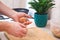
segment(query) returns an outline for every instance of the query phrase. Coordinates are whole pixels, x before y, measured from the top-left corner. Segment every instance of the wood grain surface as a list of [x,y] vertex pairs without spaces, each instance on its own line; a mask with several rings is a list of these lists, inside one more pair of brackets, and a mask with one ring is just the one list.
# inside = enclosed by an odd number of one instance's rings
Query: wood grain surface
[[28,31],[27,35],[26,36],[26,37],[21,38],[15,37],[6,33],[6,35],[9,39],[10,40],[57,40],[55,38],[50,35],[46,32],[40,29],[41,28],[34,27],[33,28],[29,28]]

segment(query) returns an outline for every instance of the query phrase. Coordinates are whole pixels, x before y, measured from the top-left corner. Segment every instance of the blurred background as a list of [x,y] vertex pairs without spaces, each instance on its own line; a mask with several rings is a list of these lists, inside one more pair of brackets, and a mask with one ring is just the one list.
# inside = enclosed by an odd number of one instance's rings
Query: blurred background
[[[30,2],[31,0],[1,0],[2,2],[11,8],[14,9],[15,11],[21,12],[21,10],[26,10],[25,13],[28,13],[30,16],[34,17],[35,10],[30,8],[30,5],[27,3]],[[3,19],[3,18],[9,18],[3,15],[0,15],[0,19]],[[51,11],[51,9],[49,10],[49,16],[48,19],[50,19],[51,13],[50,11]],[[22,8],[22,9],[21,9]],[[28,10],[28,11],[27,11]],[[2,17],[3,16],[3,17]]]
[[[29,6],[28,2],[33,0],[1,0],[2,2],[8,6],[16,11],[20,12],[23,11],[26,13],[27,13],[33,17],[34,17],[35,10],[30,8],[30,4]],[[52,23],[54,21],[59,22],[60,18],[59,19],[60,15],[60,0],[54,0],[55,2],[54,1],[55,5],[54,8],[49,10],[48,13],[48,19],[50,20],[51,18]],[[0,19],[7,18],[9,18],[3,15],[0,15]],[[3,16],[4,16],[3,18],[2,16]],[[21,8],[22,8],[22,9],[21,10]]]
[[[31,9],[29,4],[27,3],[33,0],[0,0],[9,7],[18,12],[24,12],[31,16],[32,16],[33,19],[34,17],[34,13],[37,12],[33,9]],[[55,2],[54,1],[55,4],[53,9],[49,9],[48,12],[48,20],[50,20],[51,24],[51,26],[55,25],[55,23],[59,24],[59,28],[60,26],[60,0],[54,0]],[[1,14],[0,16],[0,20],[10,20],[12,19],[8,17]],[[50,27],[50,26],[49,25],[49,27]],[[60,39],[59,38],[59,40],[60,40]]]

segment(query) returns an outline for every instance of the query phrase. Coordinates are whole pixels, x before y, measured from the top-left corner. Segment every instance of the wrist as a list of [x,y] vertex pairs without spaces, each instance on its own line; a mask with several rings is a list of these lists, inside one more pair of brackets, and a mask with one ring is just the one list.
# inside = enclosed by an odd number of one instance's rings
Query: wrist
[[7,28],[8,30],[9,24],[7,21],[0,21],[0,31],[6,31]]
[[16,14],[17,16],[17,12],[13,13],[11,16],[10,14],[10,18],[14,19],[15,17]]

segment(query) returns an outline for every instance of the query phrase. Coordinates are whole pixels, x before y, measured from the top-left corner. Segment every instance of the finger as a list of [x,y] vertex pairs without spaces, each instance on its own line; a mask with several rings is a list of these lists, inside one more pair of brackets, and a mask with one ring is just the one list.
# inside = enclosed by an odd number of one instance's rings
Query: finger
[[24,34],[26,34],[28,30],[25,28],[24,28],[20,31]]
[[26,35],[27,34],[23,34],[21,31],[19,35],[21,36],[19,37],[25,37]]
[[28,21],[23,23],[26,25],[28,25],[32,23],[33,22]]
[[25,37],[27,33],[27,29],[22,29],[20,32],[20,34],[23,38],[24,35]]
[[30,15],[26,14],[23,15],[28,18],[32,18]]
[[16,36],[21,38],[25,36],[27,34],[23,34],[21,31],[18,36]]
[[20,26],[24,28],[26,28],[26,25],[19,23]]

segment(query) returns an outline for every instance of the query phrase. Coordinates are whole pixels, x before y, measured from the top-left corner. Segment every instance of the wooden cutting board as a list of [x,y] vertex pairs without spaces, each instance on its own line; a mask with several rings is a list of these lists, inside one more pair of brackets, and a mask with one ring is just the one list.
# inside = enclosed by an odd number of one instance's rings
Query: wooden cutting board
[[10,40],[55,40],[55,38],[50,35],[46,32],[44,31],[39,28],[35,27],[36,28],[32,28],[28,29],[28,33],[27,33],[26,37],[21,38],[15,37],[6,33],[6,34],[9,39]]

